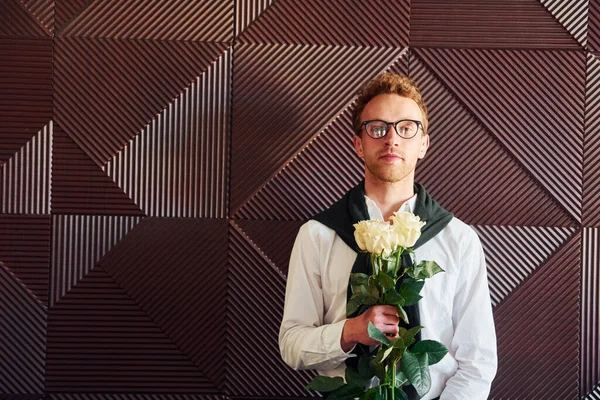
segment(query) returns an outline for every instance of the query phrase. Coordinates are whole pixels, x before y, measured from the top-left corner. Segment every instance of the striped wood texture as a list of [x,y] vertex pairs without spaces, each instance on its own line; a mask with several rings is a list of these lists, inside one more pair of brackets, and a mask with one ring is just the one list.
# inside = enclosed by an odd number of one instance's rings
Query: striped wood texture
[[0,328],[2,332],[0,339],[0,393],[10,393],[14,394],[27,393],[42,393],[44,389],[45,361],[46,349],[47,309],[41,301],[31,293],[26,284],[10,271],[4,263],[0,262]]
[[1,168],[1,177],[2,183],[0,190],[1,212],[8,214],[49,214],[51,199],[50,195],[52,163],[52,148],[53,126],[52,121],[47,125],[13,155]]
[[[53,74],[52,67],[53,43],[49,38],[29,36],[25,37],[17,36],[9,38],[0,33],[0,68],[2,72],[0,79],[0,116],[0,165],[5,162],[24,146],[42,129],[47,125],[52,118],[52,107],[53,91],[52,86]],[[1,7],[11,2],[0,2]],[[0,27],[5,25],[0,22]]]
[[363,177],[363,167],[352,148],[351,114],[358,86],[385,70],[406,73],[418,82],[430,111],[431,146],[416,175],[441,204],[477,230],[485,250],[498,336],[500,366],[490,399],[600,399],[599,233],[600,223],[598,111],[600,39],[600,1],[576,0],[2,0],[0,8],[0,400],[214,400],[316,396],[302,388],[314,373],[290,370],[279,358],[277,341],[289,255],[298,227],[310,216],[328,206]]

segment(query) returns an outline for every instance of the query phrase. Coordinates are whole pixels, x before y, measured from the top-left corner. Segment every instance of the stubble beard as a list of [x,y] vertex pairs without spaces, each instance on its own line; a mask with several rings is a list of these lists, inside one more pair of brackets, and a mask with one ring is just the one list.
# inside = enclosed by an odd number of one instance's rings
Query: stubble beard
[[379,165],[376,163],[365,162],[366,169],[371,176],[377,180],[386,183],[396,183],[405,180],[414,171],[414,167],[412,170],[404,163],[400,166],[396,167],[392,165]]

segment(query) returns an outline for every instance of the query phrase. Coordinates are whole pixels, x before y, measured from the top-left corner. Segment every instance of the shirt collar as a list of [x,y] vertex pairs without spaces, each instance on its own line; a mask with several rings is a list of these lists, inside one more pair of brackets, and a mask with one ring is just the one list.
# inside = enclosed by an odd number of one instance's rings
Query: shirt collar
[[[384,220],[382,212],[375,202],[375,201],[371,199],[365,195],[366,204],[370,219]],[[398,210],[398,212],[404,212],[408,211],[414,213],[416,203],[417,195],[415,194],[403,203]]]

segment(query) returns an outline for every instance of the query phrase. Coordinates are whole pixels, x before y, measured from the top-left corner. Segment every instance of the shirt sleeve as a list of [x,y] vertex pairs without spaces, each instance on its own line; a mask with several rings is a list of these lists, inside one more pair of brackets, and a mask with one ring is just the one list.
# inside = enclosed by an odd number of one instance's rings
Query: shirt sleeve
[[352,355],[342,350],[340,340],[346,319],[328,324],[324,324],[324,313],[326,309],[322,289],[321,279],[322,263],[328,258],[321,253],[321,248],[328,246],[322,240],[318,222],[310,221],[301,227],[292,250],[288,273],[286,289],[284,311],[279,334],[279,345],[282,358],[291,367],[295,369],[309,369],[328,370],[335,369]]
[[458,366],[456,373],[448,379],[439,400],[484,400],[488,398],[492,381],[497,371],[497,357],[496,338],[484,256],[481,244],[476,233],[471,229],[471,234],[465,242],[465,245],[460,254],[460,270],[453,305],[453,316],[454,334],[449,351],[453,353]]

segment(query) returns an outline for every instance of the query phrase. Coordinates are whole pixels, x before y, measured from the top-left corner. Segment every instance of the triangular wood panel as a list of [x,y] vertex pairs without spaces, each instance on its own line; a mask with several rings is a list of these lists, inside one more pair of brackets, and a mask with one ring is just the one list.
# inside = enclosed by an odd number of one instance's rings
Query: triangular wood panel
[[59,127],[55,126],[53,145],[52,196],[52,213],[79,214],[122,215],[139,216],[145,215],[141,210],[105,172],[93,162],[81,148]]
[[[410,57],[410,76],[418,82],[431,115],[429,128],[430,146],[426,155],[417,168],[416,177],[442,205],[469,224],[552,226],[573,226],[577,222],[547,188],[528,171],[528,165],[521,162],[502,141],[497,138],[475,114],[462,99],[448,88],[447,81],[442,79],[417,57]],[[527,203],[533,205],[525,207],[521,195],[523,191],[527,193]]]
[[49,314],[46,371],[46,390],[54,392],[110,392],[119,393],[149,391],[153,393],[213,393],[217,390],[210,381],[155,323],[102,268],[95,268],[52,308]]
[[213,219],[180,219],[146,218],[121,241],[106,254],[99,264],[131,298],[160,328],[215,386],[222,390],[225,362],[224,358],[226,325],[222,316],[227,306],[227,221]]

